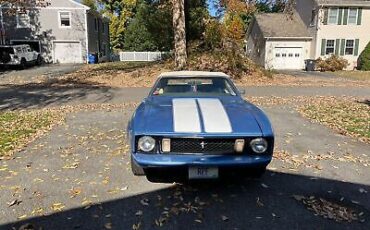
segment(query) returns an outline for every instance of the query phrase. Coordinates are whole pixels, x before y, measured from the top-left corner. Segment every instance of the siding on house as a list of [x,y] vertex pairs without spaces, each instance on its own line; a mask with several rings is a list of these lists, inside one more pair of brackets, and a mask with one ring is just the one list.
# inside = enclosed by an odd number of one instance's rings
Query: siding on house
[[[370,25],[370,1],[360,0],[346,0],[342,1],[336,0],[296,0],[296,6],[295,8],[298,14],[306,25],[308,30],[312,37],[312,43],[309,58],[316,59],[320,57],[325,58],[329,56],[324,53],[325,45],[322,44],[328,40],[335,40],[335,50],[334,54],[341,56],[349,61],[348,69],[354,69],[357,65],[357,60],[359,55],[370,41],[369,31]],[[361,17],[355,25],[349,25],[348,20],[348,8],[356,8],[361,9]],[[348,40],[347,39],[354,40],[356,47],[353,48],[357,51],[352,55],[344,55],[345,43],[342,42]],[[335,24],[328,24],[328,9],[335,8],[339,8],[338,19]],[[313,13],[315,14],[313,18]]]
[[[322,48],[323,40],[340,40],[340,43],[336,42],[338,47],[335,48],[339,51],[338,54],[348,60],[350,65],[347,69],[353,69],[357,64],[357,60],[360,53],[364,50],[366,46],[370,41],[370,8],[361,8],[361,21],[357,24],[353,25],[349,25],[347,21],[347,25],[343,25],[343,19],[340,25],[336,24],[324,24],[324,20],[320,20],[318,24],[318,28],[316,37],[317,41],[316,43],[315,58],[328,56],[324,54],[323,56],[321,50],[325,48],[323,46]],[[358,51],[351,55],[344,54],[343,49],[346,45],[342,42],[349,39],[354,40],[357,46],[353,48]],[[320,16],[323,17],[325,13],[325,8],[320,10]],[[342,16],[343,17],[349,14],[343,13]]]
[[[71,28],[59,28],[58,10],[52,9],[29,9],[30,19],[30,26],[27,28],[17,28],[16,15],[11,15],[4,13],[4,24],[7,38],[11,44],[12,41],[28,40],[33,41],[40,41],[41,47],[41,52],[45,61],[52,62],[53,58],[52,50],[53,50],[53,41],[77,41],[81,43],[82,49],[82,56],[86,57],[87,52],[86,48],[86,32],[84,24],[85,17],[84,15],[84,11],[80,10],[68,9],[71,14]],[[86,59],[82,60],[86,62]]]
[[255,21],[253,21],[253,25],[250,28],[246,49],[248,56],[253,60],[259,65],[261,66],[265,66],[265,56],[266,52],[265,51],[266,43],[261,31],[259,27],[257,26]]
[[[81,48],[80,55],[81,59],[80,62],[87,62],[87,57],[89,53],[98,53],[102,51],[99,47],[105,45],[109,48],[106,52],[107,56],[110,56],[109,47],[109,30],[105,33],[99,30],[97,31],[94,30],[94,25],[91,26],[91,18],[98,18],[99,24],[103,21],[107,24],[109,23],[107,19],[103,19],[100,15],[90,11],[89,8],[79,3],[69,0],[51,0],[48,7],[27,8],[30,18],[30,26],[23,28],[17,28],[17,15],[11,15],[4,12],[10,9],[4,7],[2,8],[3,14],[3,22],[6,35],[5,39],[7,43],[24,41],[33,42],[39,42],[42,56],[46,62],[51,62],[55,61],[53,51],[55,47],[55,43],[67,43],[69,42],[74,44],[79,43]],[[70,13],[71,17],[71,26],[62,28],[60,24],[59,14],[61,11]],[[64,54],[68,56],[68,51]]]
[[95,53],[100,54],[101,57],[109,56],[110,54],[110,48],[109,43],[110,45],[109,34],[109,20],[103,18],[95,13],[90,13],[88,16],[88,23],[87,25],[89,33],[88,34],[89,45],[88,50],[89,48],[89,53]]

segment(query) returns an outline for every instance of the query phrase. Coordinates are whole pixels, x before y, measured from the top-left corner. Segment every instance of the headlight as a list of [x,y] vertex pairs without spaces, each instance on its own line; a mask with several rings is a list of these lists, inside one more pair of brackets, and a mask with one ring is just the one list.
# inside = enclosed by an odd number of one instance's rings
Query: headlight
[[258,154],[261,154],[267,151],[268,145],[267,141],[263,138],[255,138],[257,139],[253,139],[250,143],[250,145],[253,151]]
[[151,152],[155,147],[155,139],[149,136],[144,136],[140,138],[138,142],[138,149],[143,151],[146,152]]

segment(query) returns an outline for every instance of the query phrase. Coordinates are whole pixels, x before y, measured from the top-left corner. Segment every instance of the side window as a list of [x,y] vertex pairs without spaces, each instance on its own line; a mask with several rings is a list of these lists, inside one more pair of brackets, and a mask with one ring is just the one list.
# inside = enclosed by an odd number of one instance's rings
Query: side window
[[316,11],[314,8],[311,13],[310,27],[311,26],[315,26],[316,22],[315,23],[316,17]]
[[65,11],[60,11],[59,14],[59,27],[62,28],[70,28],[71,26],[71,12]]
[[27,11],[17,11],[16,16],[17,28],[29,28],[30,26],[30,19],[29,12]]
[[327,40],[326,42],[326,46],[325,53],[326,55],[333,54],[335,49],[335,40]]
[[354,53],[354,40],[346,40],[345,47],[345,55],[353,55]]
[[348,24],[351,25],[357,25],[358,9],[354,8],[350,8],[348,14]]
[[337,8],[330,8],[328,14],[328,24],[337,24],[338,22],[339,9]]

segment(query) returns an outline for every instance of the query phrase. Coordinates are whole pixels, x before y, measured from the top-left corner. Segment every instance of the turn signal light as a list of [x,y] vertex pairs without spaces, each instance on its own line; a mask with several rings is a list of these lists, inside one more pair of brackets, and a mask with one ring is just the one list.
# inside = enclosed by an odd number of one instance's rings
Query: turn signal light
[[167,153],[171,151],[171,140],[167,138],[163,138],[165,139],[162,139],[162,152],[163,152]]
[[237,139],[235,142],[235,144],[234,148],[235,152],[242,153],[244,151],[245,141],[244,139]]

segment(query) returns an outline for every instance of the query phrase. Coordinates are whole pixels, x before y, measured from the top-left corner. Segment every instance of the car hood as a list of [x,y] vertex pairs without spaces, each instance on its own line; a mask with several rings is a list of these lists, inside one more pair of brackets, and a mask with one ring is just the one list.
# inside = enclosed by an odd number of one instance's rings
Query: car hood
[[150,97],[144,100],[137,110],[134,117],[134,125],[136,133],[156,135],[195,135],[214,136],[222,134],[224,136],[234,136],[241,135],[260,136],[264,134],[256,116],[262,112],[256,107],[238,97],[231,97],[193,98],[178,98],[160,96],[156,97]]

